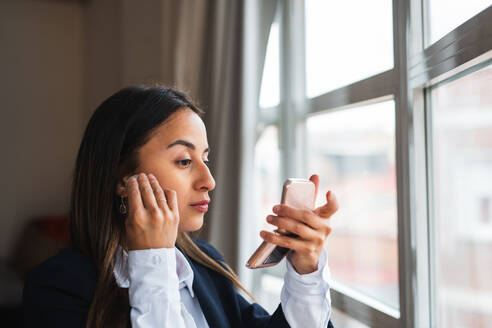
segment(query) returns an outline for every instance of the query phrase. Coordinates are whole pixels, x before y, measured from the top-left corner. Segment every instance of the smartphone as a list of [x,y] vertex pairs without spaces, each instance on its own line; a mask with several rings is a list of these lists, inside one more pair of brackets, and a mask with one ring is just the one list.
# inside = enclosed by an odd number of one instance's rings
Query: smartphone
[[[281,204],[285,204],[296,208],[313,210],[315,202],[315,184],[309,180],[303,179],[288,178],[284,183],[282,193]],[[279,263],[285,256],[290,249],[282,247],[263,241],[246,263],[246,267],[253,269],[273,266]],[[296,234],[290,234],[286,231],[282,229],[277,229],[275,233],[296,237]]]

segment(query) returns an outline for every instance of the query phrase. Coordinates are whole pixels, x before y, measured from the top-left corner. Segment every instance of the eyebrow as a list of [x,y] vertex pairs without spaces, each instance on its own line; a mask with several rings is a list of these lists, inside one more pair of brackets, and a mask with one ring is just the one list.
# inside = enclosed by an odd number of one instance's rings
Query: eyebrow
[[[179,140],[174,141],[174,142],[167,146],[167,150],[168,149],[174,146],[178,145],[182,145],[193,150],[197,149],[196,148],[193,144],[187,141],[179,139]],[[209,147],[204,150],[204,153],[209,152],[211,151],[210,147]]]

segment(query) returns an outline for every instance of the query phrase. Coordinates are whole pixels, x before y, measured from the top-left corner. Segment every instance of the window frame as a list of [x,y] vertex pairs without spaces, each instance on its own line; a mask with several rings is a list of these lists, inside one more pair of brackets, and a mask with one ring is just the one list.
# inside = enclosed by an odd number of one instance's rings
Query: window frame
[[436,273],[436,251],[434,245],[435,227],[434,192],[434,170],[433,165],[434,161],[432,157],[434,148],[432,136],[433,134],[432,125],[433,115],[431,107],[431,94],[434,89],[440,86],[458,79],[473,73],[483,68],[492,64],[492,52],[490,52],[488,58],[477,63],[465,65],[460,67],[453,75],[447,74],[445,79],[441,76],[433,83],[426,86],[423,90],[423,95],[425,102],[423,107],[425,111],[427,125],[426,129],[428,138],[426,143],[427,163],[427,193],[429,196],[427,201],[428,207],[427,219],[428,229],[427,231],[428,237],[427,241],[428,245],[428,263],[429,285],[428,298],[429,320],[432,327],[439,327],[439,322],[438,315],[439,311],[436,300],[438,299],[437,289],[439,284]]
[[452,77],[492,58],[492,5],[474,16],[432,44],[425,46],[426,31],[425,22],[426,0],[392,0],[393,12],[393,36],[394,68],[312,98],[307,98],[305,87],[306,74],[305,68],[304,29],[304,0],[275,1],[279,12],[280,70],[280,100],[277,106],[262,109],[256,101],[255,142],[261,133],[261,126],[276,125],[279,130],[279,144],[282,167],[281,178],[304,175],[305,138],[296,138],[297,132],[305,136],[304,124],[308,115],[321,112],[325,113],[393,99],[395,103],[395,119],[398,233],[399,311],[334,282],[331,293],[333,306],[368,326],[401,327],[434,327],[437,323],[435,305],[432,301],[435,286],[433,261],[432,198],[430,145],[429,141],[431,113],[428,109],[427,88]]

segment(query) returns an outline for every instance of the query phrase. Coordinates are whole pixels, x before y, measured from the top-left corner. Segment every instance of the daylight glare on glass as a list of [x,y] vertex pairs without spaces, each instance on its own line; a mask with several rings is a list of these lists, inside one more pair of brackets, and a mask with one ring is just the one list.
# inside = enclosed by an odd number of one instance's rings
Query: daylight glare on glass
[[370,1],[363,0],[341,1],[307,0],[305,8],[306,27],[305,31],[306,47],[306,89],[308,97],[314,97],[328,91],[350,84],[359,80],[393,68],[393,30],[392,1],[388,0]]
[[492,4],[492,0],[428,0],[428,11],[427,15],[429,24],[428,28],[429,40],[429,44],[433,43],[457,27],[476,14],[488,7]]
[[[342,209],[331,219],[332,229],[337,232],[331,235],[327,242],[327,246],[333,278],[354,289],[381,301],[395,308],[399,307],[398,292],[397,219],[395,150],[395,104],[392,100],[379,103],[342,110],[331,113],[313,115],[307,119],[308,141],[308,162],[309,172],[319,172],[321,177],[320,190],[335,190],[339,204]],[[322,205],[324,194],[319,193],[317,203]]]

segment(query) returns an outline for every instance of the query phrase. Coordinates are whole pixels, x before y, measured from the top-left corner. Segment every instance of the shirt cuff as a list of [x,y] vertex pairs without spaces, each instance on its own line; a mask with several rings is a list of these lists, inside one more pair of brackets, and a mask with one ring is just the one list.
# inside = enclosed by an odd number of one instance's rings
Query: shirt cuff
[[285,277],[285,286],[292,296],[296,296],[301,297],[309,295],[321,295],[323,294],[329,298],[329,292],[331,276],[328,264],[326,248],[323,248],[318,264],[318,269],[312,273],[306,274],[298,274],[292,264],[289,256],[287,256],[286,267],[287,265],[287,271]]
[[281,292],[281,302],[285,317],[290,327],[296,328],[305,327],[317,327],[319,328],[328,326],[331,313],[331,303],[329,283],[330,279],[330,272],[327,263],[327,254],[324,247],[318,263],[318,269],[312,273],[306,274],[300,274],[296,272],[290,261],[290,254],[288,255],[286,263],[287,269],[284,280],[284,285]]
[[175,248],[160,248],[156,249],[133,250],[128,252],[129,281],[130,279],[129,294],[130,305],[133,306],[139,304],[148,303],[152,298],[157,297],[164,301],[175,302],[179,302],[180,298],[179,293],[179,281],[176,270],[176,257]]

